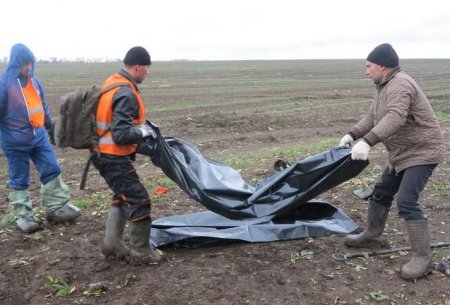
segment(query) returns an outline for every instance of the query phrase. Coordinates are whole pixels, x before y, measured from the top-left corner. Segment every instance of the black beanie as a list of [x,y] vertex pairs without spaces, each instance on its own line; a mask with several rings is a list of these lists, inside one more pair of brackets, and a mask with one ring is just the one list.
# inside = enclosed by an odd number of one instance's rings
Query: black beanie
[[140,46],[136,46],[132,48],[127,52],[123,62],[126,65],[151,65],[151,59],[150,55],[146,49]]
[[396,52],[390,44],[386,43],[384,43],[374,48],[374,50],[368,55],[367,60],[368,61],[376,64],[381,66],[393,68],[391,67],[397,67],[399,64],[399,60],[398,56]]

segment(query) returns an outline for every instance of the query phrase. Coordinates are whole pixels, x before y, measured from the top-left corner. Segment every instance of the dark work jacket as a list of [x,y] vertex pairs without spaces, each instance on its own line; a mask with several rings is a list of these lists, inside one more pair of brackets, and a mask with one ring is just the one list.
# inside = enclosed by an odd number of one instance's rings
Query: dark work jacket
[[[125,86],[120,88],[114,96],[113,101],[113,116],[111,126],[112,137],[115,143],[120,145],[133,144],[139,144],[142,139],[142,132],[136,128],[132,120],[138,118],[139,114],[139,109],[137,100],[131,88]],[[122,69],[119,73],[131,81],[136,84],[130,75],[126,71]]]

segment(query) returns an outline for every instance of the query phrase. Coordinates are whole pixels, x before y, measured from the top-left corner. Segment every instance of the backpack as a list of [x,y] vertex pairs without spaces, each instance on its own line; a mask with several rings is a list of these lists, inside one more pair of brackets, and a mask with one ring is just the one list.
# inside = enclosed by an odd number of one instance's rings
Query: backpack
[[100,139],[103,135],[99,136],[96,131],[96,113],[99,100],[102,94],[120,86],[130,86],[124,82],[119,82],[110,85],[102,90],[95,85],[86,91],[79,89],[73,92],[67,93],[60,98],[59,112],[60,116],[56,122],[55,133],[55,141],[57,146],[62,148],[69,147],[76,149],[89,149],[91,153],[84,170],[79,188],[83,190],[85,185],[90,164],[94,155],[95,148],[97,147]]
[[57,146],[62,148],[69,147],[76,149],[92,149],[97,146],[101,136],[97,135],[96,130],[96,112],[100,96],[109,91],[120,86],[128,86],[128,84],[123,82],[119,82],[110,85],[102,90],[95,85],[86,91],[79,90],[63,95],[60,100],[59,112],[60,116],[56,123],[55,134],[55,141]]

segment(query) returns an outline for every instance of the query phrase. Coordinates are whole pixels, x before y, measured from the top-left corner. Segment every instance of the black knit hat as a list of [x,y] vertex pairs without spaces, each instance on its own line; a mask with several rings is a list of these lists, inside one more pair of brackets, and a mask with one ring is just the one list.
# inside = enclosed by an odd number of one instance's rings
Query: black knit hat
[[367,60],[368,61],[384,67],[397,67],[399,64],[399,58],[396,52],[390,44],[386,43],[384,43],[374,48],[374,50],[368,55]]
[[151,59],[150,55],[146,49],[140,46],[136,46],[127,51],[124,61],[122,62],[126,65],[151,65]]

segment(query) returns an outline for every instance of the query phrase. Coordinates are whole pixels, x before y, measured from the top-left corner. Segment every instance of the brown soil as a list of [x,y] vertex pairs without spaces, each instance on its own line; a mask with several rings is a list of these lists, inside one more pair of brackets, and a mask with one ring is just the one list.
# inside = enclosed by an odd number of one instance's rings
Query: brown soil
[[[160,305],[185,304],[199,305],[206,304],[256,304],[260,305],[297,304],[450,304],[450,282],[448,277],[434,270],[426,278],[411,282],[400,279],[398,272],[400,267],[409,260],[409,253],[405,252],[367,258],[355,258],[342,263],[332,259],[332,254],[352,251],[343,246],[343,236],[331,236],[311,239],[266,243],[245,243],[190,249],[164,246],[166,261],[158,265],[146,266],[134,266],[121,262],[105,260],[100,253],[110,194],[104,182],[95,171],[91,170],[86,190],[81,191],[77,189],[84,161],[84,152],[58,149],[57,153],[63,165],[64,179],[71,186],[74,198],[90,201],[82,210],[82,216],[73,224],[54,226],[48,223],[46,229],[30,235],[22,234],[11,225],[0,227],[0,304],[16,305],[73,304],[156,304]],[[250,152],[273,146],[287,147],[300,141],[310,144],[315,136],[336,137],[336,142],[355,121],[333,121],[327,125],[318,120],[290,116],[275,118],[270,123],[260,119],[256,110],[253,117],[240,121],[235,108],[234,118],[220,113],[176,120],[159,122],[164,133],[176,136],[199,145],[204,154],[219,160],[243,151]],[[448,193],[450,168],[444,164],[439,167],[423,194],[422,202],[430,222],[430,229],[433,242],[450,240]],[[345,183],[322,195],[320,199],[324,199],[343,210],[359,224],[364,225],[367,203],[352,194],[361,184]],[[202,206],[188,198],[177,186],[171,185],[167,194],[153,199],[152,218],[203,210]],[[388,221],[385,237],[391,248],[408,246],[407,236],[394,206]],[[373,183],[385,161],[381,146],[371,152],[371,164],[360,177],[363,182]],[[274,160],[269,159],[241,170],[247,181],[255,181],[271,173]],[[135,163],[141,176],[156,182],[164,175],[141,155]],[[433,250],[433,261],[450,260],[450,251],[447,247]],[[66,282],[75,290],[67,296],[57,296],[57,280]],[[36,206],[40,208],[38,176],[32,171],[33,182],[31,189]],[[291,259],[292,255],[303,250],[313,251],[310,259]],[[0,188],[3,200],[7,196],[6,179],[3,175]],[[5,199],[0,206],[0,214],[4,217],[10,211]],[[106,288],[96,295],[97,290],[89,290],[89,285],[99,283]],[[53,285],[44,285],[47,277],[54,278]],[[447,142],[450,137],[446,132]]]

